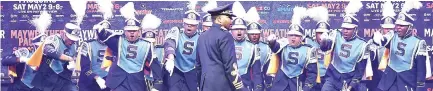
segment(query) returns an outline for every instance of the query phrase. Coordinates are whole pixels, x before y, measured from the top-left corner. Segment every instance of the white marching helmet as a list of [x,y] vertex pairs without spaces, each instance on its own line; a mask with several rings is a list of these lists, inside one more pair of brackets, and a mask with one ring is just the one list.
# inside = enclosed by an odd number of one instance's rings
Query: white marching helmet
[[314,7],[307,10],[307,12],[308,16],[314,20],[315,21],[317,21],[317,23],[315,27],[315,32],[328,32],[330,28],[330,24],[328,23],[329,17],[328,13],[329,13],[327,8],[323,6],[318,6],[320,7]]
[[391,2],[392,1],[387,1],[383,4],[382,11],[383,11],[382,14],[383,17],[381,19],[381,27],[384,28],[394,28],[395,26],[394,21],[395,23],[395,18],[394,18],[396,14],[394,11],[394,8]]
[[292,23],[289,27],[290,30],[286,33],[289,35],[298,35],[303,36],[303,38],[305,37],[303,33],[304,32],[304,28],[301,25],[303,19],[307,17],[307,9],[303,7],[297,7],[299,6],[295,7],[293,11],[294,11],[294,13],[292,17]]
[[261,32],[262,27],[261,26],[259,22],[260,18],[259,14],[258,13],[256,8],[255,7],[251,7],[248,11],[245,17],[245,20],[248,22],[247,27],[247,33],[250,34],[260,34]]

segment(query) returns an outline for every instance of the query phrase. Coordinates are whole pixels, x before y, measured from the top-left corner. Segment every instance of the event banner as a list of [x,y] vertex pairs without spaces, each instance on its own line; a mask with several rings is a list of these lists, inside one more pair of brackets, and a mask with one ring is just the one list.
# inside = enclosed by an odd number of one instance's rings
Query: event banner
[[[62,34],[66,23],[73,21],[77,18],[68,1],[2,1],[0,6],[1,14],[1,25],[0,29],[1,53],[3,55],[11,54],[15,50],[22,47],[32,48],[30,40],[39,34],[30,22],[34,18],[38,17],[41,11],[46,11],[51,14],[52,20],[52,24],[45,33],[49,35]],[[291,22],[294,7],[297,6],[309,8],[321,6],[327,7],[329,12],[329,22],[331,26],[331,30],[339,30],[343,20],[344,10],[349,1],[240,1],[246,11],[252,7],[256,7],[261,18],[259,22],[263,27],[262,31],[263,35],[262,40],[271,34],[276,34],[279,38],[286,37],[286,33]],[[153,14],[160,18],[162,22],[157,32],[157,45],[163,44],[163,40],[166,33],[171,27],[182,27],[183,21],[183,15],[187,10],[188,1],[113,1],[113,11],[114,17],[108,20],[112,24],[112,29],[116,32],[123,32],[124,23],[124,19],[119,11],[127,2],[134,2],[134,7],[136,10],[136,17],[139,21],[147,14]],[[382,16],[382,11],[383,1],[363,1],[363,7],[355,16],[360,22],[357,35],[368,41],[372,38],[374,32],[381,29],[380,25]],[[411,33],[427,41],[429,54],[432,55],[431,50],[433,50],[432,46],[433,26],[433,1],[422,1],[423,6],[417,10],[411,10],[409,13],[416,19],[415,30]],[[98,12],[99,6],[95,1],[88,1],[86,6],[86,12],[83,21],[80,26],[82,30],[80,33],[81,41],[92,39],[96,37],[96,31],[91,29],[93,26],[103,20],[102,13]],[[302,25],[305,29],[305,34],[308,38],[314,36],[314,28],[317,22],[309,18],[303,20]],[[209,2],[206,1],[199,1],[195,8],[202,18],[206,13],[200,9]],[[396,13],[399,13],[404,4],[404,1],[391,1]],[[235,1],[217,1],[218,6],[227,5]],[[7,78],[6,67],[2,67],[1,74],[2,78]],[[3,79],[2,82],[8,82]]]

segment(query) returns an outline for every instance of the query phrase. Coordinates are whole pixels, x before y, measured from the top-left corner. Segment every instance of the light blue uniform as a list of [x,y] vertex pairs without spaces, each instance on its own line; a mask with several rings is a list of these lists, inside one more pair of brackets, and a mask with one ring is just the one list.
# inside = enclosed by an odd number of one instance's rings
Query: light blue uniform
[[243,42],[235,42],[235,48],[236,56],[237,60],[238,70],[239,75],[243,75],[247,73],[248,73],[248,68],[249,70],[251,63],[252,65],[251,59],[254,58],[253,54],[255,49],[253,48],[256,48],[255,45],[250,42],[246,41],[241,41]]
[[103,44],[98,42],[99,41],[92,41],[88,43],[90,45],[89,48],[91,51],[91,57],[90,55],[91,61],[91,67],[92,72],[96,73],[97,75],[101,77],[104,77],[109,73],[101,69],[101,65],[107,46]]
[[335,38],[335,43],[333,55],[333,59],[331,63],[336,69],[339,73],[347,73],[351,72],[355,70],[355,66],[357,63],[357,62],[361,61],[360,59],[363,55],[363,51],[365,50],[365,46],[366,42],[365,41],[358,38],[354,38],[354,39],[350,41],[346,41],[341,35],[340,33],[337,33],[336,40]]
[[270,59],[271,50],[267,44],[262,42],[257,43],[259,44],[255,44],[257,45],[260,57],[260,61],[262,65],[263,65],[269,61]]
[[311,47],[307,46],[300,46],[299,48],[295,48],[287,46],[282,49],[281,60],[282,61],[281,64],[280,68],[284,73],[287,77],[292,78],[297,77],[303,73],[303,71],[307,64],[308,63],[309,53],[308,53],[311,49]]
[[417,38],[413,36],[411,36],[405,39],[404,40],[399,37],[394,37],[391,41],[390,56],[390,60],[392,60],[393,61],[389,61],[389,67],[397,72],[401,72],[406,71],[411,69],[413,64],[413,59],[415,56],[416,55],[415,52],[418,47],[418,46],[420,39]]
[[306,38],[306,39],[305,43],[310,45],[316,48],[317,48],[316,54],[317,56],[317,60],[318,58],[317,62],[319,70],[320,75],[321,77],[325,76],[326,72],[326,68],[324,64],[324,61],[325,53],[319,49],[318,48],[320,47],[319,43],[314,40],[310,38]]
[[189,37],[184,33],[180,33],[179,37],[178,42],[177,48],[175,54],[176,56],[175,61],[175,67],[179,69],[180,71],[184,72],[188,72],[194,69],[195,68],[196,58],[196,50],[195,50],[197,45],[197,41],[199,37],[199,34],[194,35],[193,37]]
[[[74,49],[76,49],[76,45],[72,45],[71,47],[67,47],[64,43],[60,37],[60,36],[55,35],[48,38],[53,38],[52,41],[53,42],[47,43],[54,46],[57,51],[58,52],[63,53],[69,56],[73,57],[76,55],[77,51]],[[50,61],[50,66],[55,73],[59,74],[64,71],[63,65],[68,62],[66,62],[58,59],[52,59],[52,61]],[[69,50],[66,50],[67,49]]]
[[[142,71],[144,66],[145,66],[145,61],[149,61],[146,59],[150,49],[151,45],[150,44],[152,43],[145,41],[137,41],[136,43],[132,44],[129,42],[124,38],[120,38],[119,41],[120,42],[119,45],[118,53],[119,58],[117,62],[117,65],[128,73],[136,73]],[[137,53],[141,53],[144,55],[137,55]]]

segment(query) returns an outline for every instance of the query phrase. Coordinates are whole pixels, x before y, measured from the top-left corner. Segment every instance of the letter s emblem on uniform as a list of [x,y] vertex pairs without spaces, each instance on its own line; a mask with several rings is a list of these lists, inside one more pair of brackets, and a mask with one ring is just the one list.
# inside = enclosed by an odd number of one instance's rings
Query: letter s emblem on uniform
[[135,45],[128,45],[127,50],[128,54],[127,54],[126,58],[131,58],[132,59],[136,58],[137,54],[137,49],[139,48]]
[[188,55],[192,54],[192,53],[194,50],[193,46],[194,48],[194,42],[192,41],[186,41],[183,46],[184,48],[183,52],[181,53],[183,54],[187,54]]
[[298,62],[299,52],[289,52],[289,57],[288,64],[298,64]]

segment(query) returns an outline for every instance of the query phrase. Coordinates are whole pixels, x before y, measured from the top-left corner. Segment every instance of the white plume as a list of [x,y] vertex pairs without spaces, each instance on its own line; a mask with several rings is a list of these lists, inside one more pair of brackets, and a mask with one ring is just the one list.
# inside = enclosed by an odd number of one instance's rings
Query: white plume
[[142,29],[157,29],[160,25],[162,23],[161,19],[156,16],[152,14],[146,14],[142,20],[142,21],[141,25]]
[[194,12],[196,7],[197,1],[195,0],[190,0],[188,6],[187,6],[189,10],[194,10]]
[[71,9],[72,8],[76,15],[76,19],[77,25],[80,25],[84,17],[86,8],[87,1],[85,0],[73,0],[68,2],[70,2]]
[[406,0],[404,5],[403,6],[402,10],[400,11],[403,12],[408,12],[412,9],[419,9],[423,6],[422,3],[417,0]]
[[257,22],[261,19],[260,18],[259,14],[256,8],[255,7],[251,7],[248,11],[244,19],[246,19],[244,20],[250,23],[253,22]]
[[318,6],[320,7],[314,7],[307,10],[307,12],[308,16],[314,20],[314,21],[321,22],[328,22],[329,18],[328,12],[329,13],[327,8],[322,6]]
[[112,12],[113,6],[112,1],[110,0],[98,0],[97,3],[98,3],[100,7],[99,8],[99,12],[103,13],[103,16],[105,20],[111,18],[112,18],[113,14]]
[[362,2],[358,0],[355,1],[355,0],[354,1],[350,1],[346,8],[345,9],[345,14],[348,15],[349,14],[354,15],[358,12],[360,11],[360,10],[363,6]]
[[217,2],[215,1],[208,1],[208,2],[202,9],[203,12],[208,13],[206,12],[212,9],[217,8]]
[[120,10],[121,15],[125,17],[125,19],[132,19],[136,20],[135,15],[136,9],[135,11],[134,4],[133,2],[129,2],[123,6]]
[[235,1],[233,4],[232,9],[233,14],[237,16],[236,17],[242,18],[243,17],[246,15],[246,12],[243,6],[239,1]]
[[391,2],[392,1],[387,1],[385,2],[384,3],[382,9],[382,16],[385,17],[390,16],[388,17],[393,17],[397,14],[394,12],[394,7]]
[[293,12],[292,21],[291,19],[292,24],[301,25],[302,19],[306,18],[307,14],[307,12],[306,14],[307,9],[303,7],[300,7],[296,6],[293,10],[294,14]]
[[45,33],[45,32],[49,27],[52,23],[52,19],[51,14],[50,14],[46,11],[42,11],[39,17],[40,18],[33,19],[30,23],[35,26],[38,32],[42,34]]

